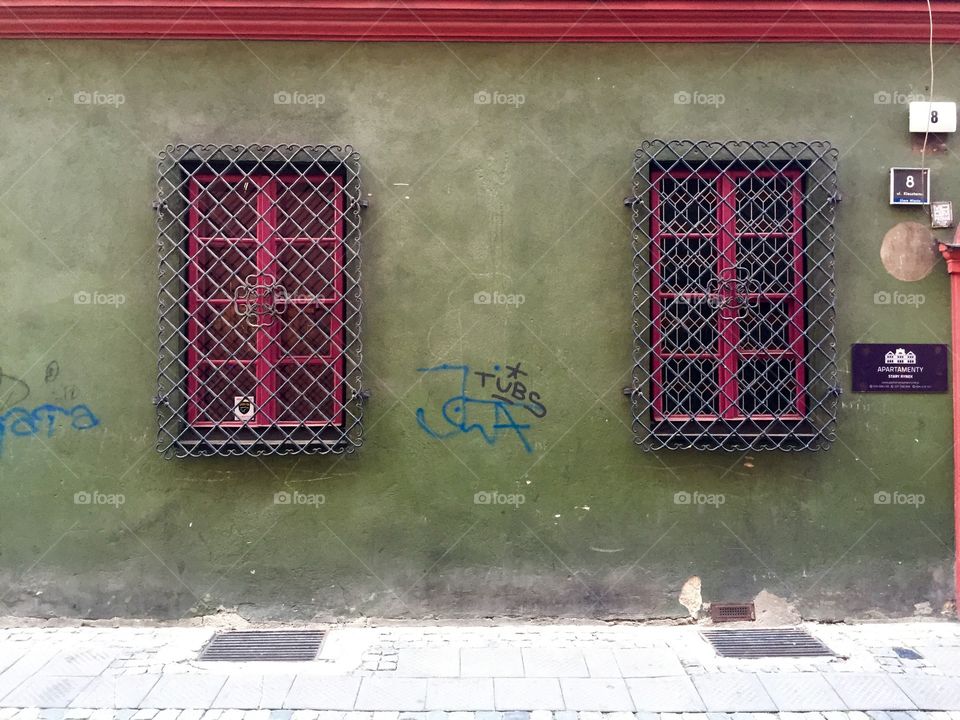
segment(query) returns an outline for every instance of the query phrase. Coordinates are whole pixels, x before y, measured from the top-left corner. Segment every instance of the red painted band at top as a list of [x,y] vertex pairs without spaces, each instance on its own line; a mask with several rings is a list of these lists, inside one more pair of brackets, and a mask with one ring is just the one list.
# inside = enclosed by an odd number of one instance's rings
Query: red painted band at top
[[[752,42],[905,43],[928,42],[929,28],[926,1],[789,0],[640,2],[629,0],[207,0],[197,3],[191,0],[6,0],[0,7],[0,38],[124,38],[373,41],[579,42]],[[960,2],[934,0],[934,40],[939,43],[960,42]]]

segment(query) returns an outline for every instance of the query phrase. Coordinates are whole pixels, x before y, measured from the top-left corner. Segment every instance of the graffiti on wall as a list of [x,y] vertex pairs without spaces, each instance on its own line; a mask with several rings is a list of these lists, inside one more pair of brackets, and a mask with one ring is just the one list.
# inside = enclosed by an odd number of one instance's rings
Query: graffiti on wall
[[55,402],[46,402],[30,407],[24,404],[31,394],[31,388],[27,382],[0,369],[0,457],[3,454],[8,436],[17,437],[53,437],[58,427],[68,423],[69,428],[76,431],[88,430],[100,424],[100,420],[86,404],[74,403],[78,389],[74,385],[53,386],[61,374],[58,361],[52,361],[46,367],[44,374],[44,386],[54,397]]
[[428,424],[426,408],[417,408],[416,415],[419,426],[431,437],[442,440],[458,435],[475,432],[489,445],[494,445],[505,436],[514,436],[527,452],[532,454],[534,447],[526,436],[531,427],[530,417],[541,420],[548,413],[541,394],[534,389],[528,373],[522,369],[520,361],[513,364],[494,364],[490,370],[473,371],[469,365],[444,364],[418,369],[420,373],[445,374],[457,379],[457,392],[442,403],[440,410],[440,420]]

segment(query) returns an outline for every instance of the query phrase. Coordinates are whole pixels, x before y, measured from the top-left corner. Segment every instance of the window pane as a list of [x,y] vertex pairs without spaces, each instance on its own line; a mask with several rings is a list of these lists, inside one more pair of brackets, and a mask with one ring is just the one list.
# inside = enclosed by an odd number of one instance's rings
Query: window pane
[[680,296],[679,298],[664,299],[661,312],[662,353],[716,353],[718,333],[716,322],[716,309],[706,302],[706,298],[688,299]]
[[335,422],[335,373],[327,365],[312,365],[282,364],[277,366],[276,373],[277,383],[276,404],[277,419],[281,422]]
[[256,257],[256,245],[252,243],[237,244],[224,241],[215,243],[205,243],[199,247],[195,255],[197,274],[196,291],[204,298],[234,299],[237,287],[245,282],[246,277],[257,274]]
[[237,365],[201,366],[197,373],[198,385],[195,396],[198,411],[197,422],[208,422],[216,423],[237,421],[234,411],[236,397],[254,397],[257,383],[253,364],[251,364],[246,366]]
[[692,175],[684,178],[665,176],[660,179],[659,217],[661,224],[661,231],[672,234],[696,233],[707,234],[715,233],[717,229],[717,195],[714,180]]
[[238,313],[235,304],[231,303],[219,305],[202,304],[194,316],[199,327],[195,345],[200,359],[222,360],[229,359],[253,359],[256,355],[256,329],[247,322],[244,316]]
[[330,352],[330,333],[333,311],[331,307],[320,305],[300,305],[288,304],[280,313],[276,340],[281,356],[327,356]]
[[289,298],[300,299],[335,298],[336,265],[334,261],[334,248],[313,243],[282,243],[278,251],[277,268],[279,282],[285,289]]
[[664,361],[661,368],[662,382],[661,392],[663,413],[667,415],[682,415],[686,416],[705,415],[718,415],[718,404],[717,400],[719,383],[717,362],[713,360],[699,359],[671,358]]
[[741,311],[740,334],[740,348],[747,350],[786,350],[790,348],[790,314],[792,304],[791,300],[761,301],[752,300],[744,305]]
[[196,234],[201,237],[226,237],[230,238],[255,237],[258,217],[256,200],[258,189],[257,185],[248,179],[228,180],[217,178],[204,185],[199,193],[194,206],[197,216]]
[[741,412],[746,415],[780,415],[796,412],[796,402],[798,395],[798,388],[796,380],[796,361],[788,358],[769,359],[765,358],[742,359],[738,373],[739,397],[738,403]]
[[661,284],[660,291],[675,293],[704,293],[716,283],[717,246],[714,239],[693,237],[679,238],[663,237],[659,245],[660,251],[660,259],[658,267]]
[[790,237],[741,237],[736,240],[737,263],[739,271],[738,277],[744,279],[752,292],[767,293],[791,293],[795,290],[794,275],[794,240]]
[[760,234],[792,232],[794,219],[792,191],[794,182],[786,175],[776,175],[769,177],[751,175],[736,181],[736,205],[735,214],[738,233],[756,233]]
[[330,178],[288,180],[278,179],[277,217],[278,233],[281,237],[304,237],[319,238],[333,236],[336,222],[338,218],[334,200],[337,193],[337,184]]

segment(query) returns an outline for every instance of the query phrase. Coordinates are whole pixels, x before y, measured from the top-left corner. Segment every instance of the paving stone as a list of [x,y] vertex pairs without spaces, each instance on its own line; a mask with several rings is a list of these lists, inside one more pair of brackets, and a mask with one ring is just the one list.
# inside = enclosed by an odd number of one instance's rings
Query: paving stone
[[399,677],[458,677],[460,673],[460,648],[452,647],[450,648],[407,649],[401,648],[398,652],[398,660],[395,675]]
[[258,709],[254,710],[247,710],[243,715],[243,720],[269,720],[270,714],[270,710],[266,709]]
[[576,649],[536,648],[522,648],[522,655],[525,677],[571,677],[586,678],[589,674],[585,660],[580,650]]
[[615,655],[623,677],[651,677],[674,676],[682,675],[684,671],[677,656],[673,651],[654,648],[646,648],[644,649],[616,650]]
[[627,678],[626,683],[637,710],[659,712],[688,712],[705,710],[705,706],[690,679],[685,676],[675,676],[671,677]]
[[498,677],[494,679],[495,708],[499,710],[561,710],[565,708],[558,679],[552,678],[504,678]]
[[622,675],[613,650],[606,648],[595,648],[589,647],[582,649],[582,654],[587,666],[589,676],[593,677],[604,678],[621,677]]
[[847,709],[843,702],[827,681],[818,673],[764,673],[759,676],[764,687],[781,712],[791,711],[796,712],[803,712],[827,710],[843,710]]
[[460,673],[462,677],[494,677],[519,678],[524,676],[522,657],[519,648],[511,647],[499,647],[495,648],[461,648]]
[[427,683],[426,678],[404,678],[369,676],[362,679],[355,705],[358,710],[425,710]]
[[494,707],[494,687],[492,678],[438,678],[428,678],[427,683],[426,710],[464,711],[469,710],[478,711]]
[[960,675],[960,648],[956,647],[923,647],[918,649],[929,660],[946,674],[951,675]]
[[840,673],[825,673],[824,677],[840,697],[847,708],[857,710],[901,710],[912,709],[916,706],[888,675],[882,674]]
[[354,677],[298,675],[292,684],[282,706],[287,709],[298,709],[325,708],[331,710],[352,710],[359,690],[361,679]]
[[113,709],[103,708],[92,711],[94,712],[90,716],[90,720],[116,720],[116,714]]
[[561,678],[560,682],[566,709],[577,710],[621,711],[634,711],[634,705],[623,679],[619,678]]
[[181,711],[180,709],[161,709],[154,718],[154,720],[177,720],[178,717]]
[[[283,706],[283,702],[296,676],[283,674],[259,675],[244,675],[230,675],[212,703],[211,707],[240,709],[279,708]],[[245,714],[244,719],[249,720]]]
[[23,682],[12,692],[4,697],[3,704],[26,708],[66,708],[75,697],[93,680],[89,677],[64,677],[44,675],[34,675]]
[[222,675],[180,674],[178,675],[162,675],[140,704],[146,707],[163,708],[180,708],[184,709],[199,708],[205,709],[211,707],[214,700],[228,678]]
[[700,675],[693,677],[692,681],[708,711],[718,711],[777,712],[777,707],[760,682],[756,675],[744,673],[739,675],[727,674]]
[[64,652],[55,656],[39,670],[38,674],[57,676],[98,676],[117,658],[117,654],[103,649],[84,649]]
[[576,711],[563,710],[553,713],[554,720],[578,720],[577,713]]
[[291,720],[318,720],[318,712],[311,710],[294,710],[291,716]]
[[106,676],[93,679],[71,702],[71,706],[82,707],[109,708],[136,708],[140,707],[144,698],[160,679],[159,675],[138,674],[137,675]]
[[960,707],[960,679],[954,677],[942,676],[901,675],[894,678],[896,683],[920,710],[954,710]]
[[55,643],[41,647],[35,647],[25,651],[19,659],[4,670],[0,675],[0,700],[4,700],[1,704],[9,707],[11,703],[5,702],[5,698],[11,691],[37,672],[52,659],[56,656],[60,648]]

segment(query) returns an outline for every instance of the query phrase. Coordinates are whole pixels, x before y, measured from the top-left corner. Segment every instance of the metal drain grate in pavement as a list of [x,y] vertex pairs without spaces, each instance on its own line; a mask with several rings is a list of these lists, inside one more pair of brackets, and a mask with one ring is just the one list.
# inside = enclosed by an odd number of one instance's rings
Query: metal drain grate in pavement
[[702,633],[705,638],[714,648],[720,656],[738,658],[813,656],[834,656],[833,652],[821,642],[802,629],[791,628],[779,629],[736,629],[706,630]]
[[198,660],[221,661],[310,661],[316,658],[325,635],[324,631],[310,630],[270,630],[266,631],[235,631],[217,632],[201,652]]

